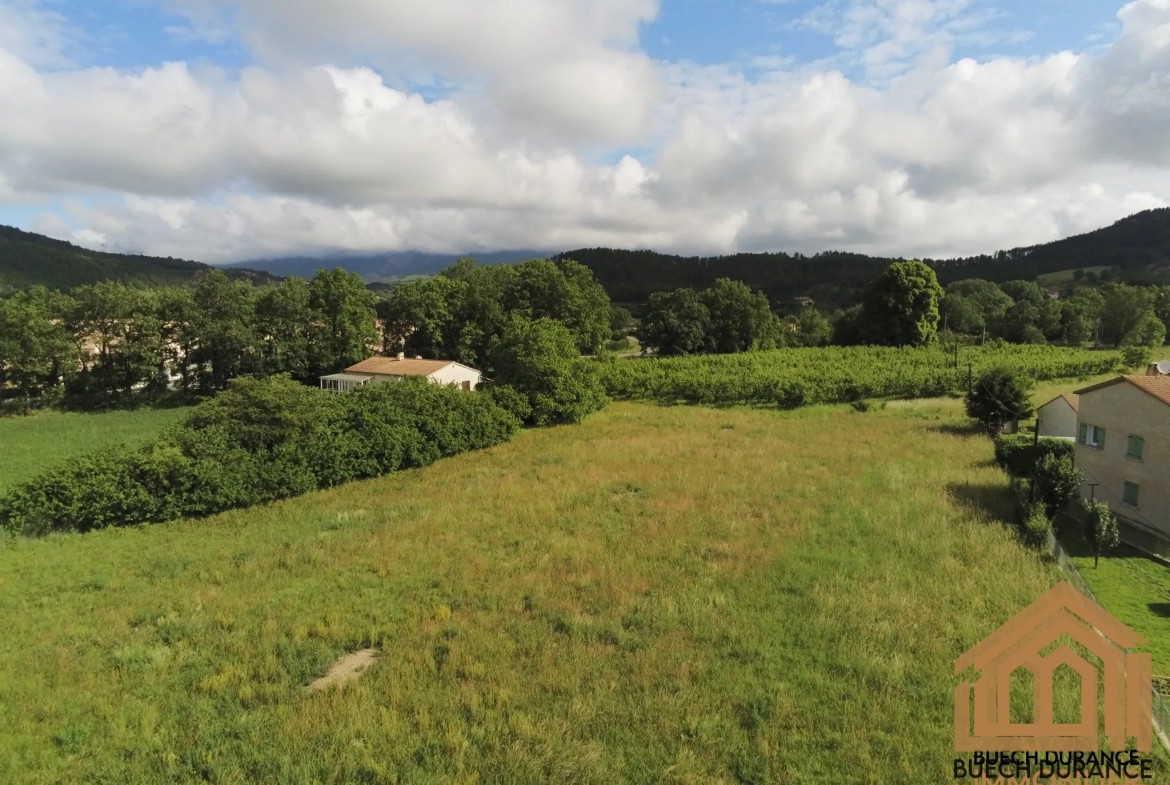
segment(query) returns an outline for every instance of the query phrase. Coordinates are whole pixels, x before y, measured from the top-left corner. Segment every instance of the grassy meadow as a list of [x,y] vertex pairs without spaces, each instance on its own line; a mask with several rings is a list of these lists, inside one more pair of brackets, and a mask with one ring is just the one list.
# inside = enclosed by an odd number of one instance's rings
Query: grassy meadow
[[29,415],[0,418],[0,493],[21,482],[30,479],[41,470],[66,461],[70,458],[101,447],[147,440],[155,435],[165,426],[180,419],[189,411],[183,408],[161,409],[143,409],[97,413],[69,413],[54,411],[37,412]]
[[[959,419],[957,401],[920,401],[859,414],[845,405],[786,411],[615,404],[578,426],[525,432],[508,444],[413,471],[200,521],[9,542],[0,561],[0,783],[187,783],[930,783],[952,780],[954,659],[1054,584],[1061,575],[997,521],[1009,506],[1006,477],[992,462],[992,445]],[[311,694],[302,689],[339,656],[370,645],[383,653],[361,679],[341,689]]]

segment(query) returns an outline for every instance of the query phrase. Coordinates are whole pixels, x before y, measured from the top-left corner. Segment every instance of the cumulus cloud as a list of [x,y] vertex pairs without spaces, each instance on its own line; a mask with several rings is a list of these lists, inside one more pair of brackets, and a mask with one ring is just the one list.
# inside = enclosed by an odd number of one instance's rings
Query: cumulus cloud
[[[20,109],[0,112],[0,201],[85,193],[104,197],[69,209],[75,229],[44,218],[37,224],[49,233],[115,249],[226,261],[324,249],[472,251],[514,247],[645,246],[687,253],[839,249],[898,255],[950,256],[1042,242],[1103,225],[1138,210],[1167,204],[1170,143],[1161,131],[1170,123],[1170,0],[1136,0],[1120,9],[1117,39],[1099,52],[951,62],[945,46],[925,46],[915,38],[972,31],[973,0],[856,0],[831,6],[843,49],[893,53],[881,63],[913,61],[878,80],[854,80],[829,64],[776,61],[764,72],[651,60],[637,48],[638,25],[658,9],[653,0],[436,0],[431,3],[240,0],[229,15],[217,0],[184,0],[191,15],[207,25],[232,25],[261,57],[238,74],[176,62],[132,72],[105,68],[51,70],[0,38],[0,107]],[[458,85],[448,96],[428,99],[399,83],[389,62],[408,52]],[[366,52],[376,69],[353,64]],[[619,154],[628,144],[646,152]]]

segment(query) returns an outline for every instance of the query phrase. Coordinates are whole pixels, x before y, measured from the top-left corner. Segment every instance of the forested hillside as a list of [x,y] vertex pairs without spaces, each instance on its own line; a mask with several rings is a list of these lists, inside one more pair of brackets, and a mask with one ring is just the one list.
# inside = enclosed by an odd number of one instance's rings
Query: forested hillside
[[[572,259],[588,266],[616,303],[645,303],[653,293],[681,288],[707,288],[720,278],[739,280],[765,293],[773,304],[784,305],[799,296],[811,296],[820,307],[846,306],[858,301],[865,286],[897,259],[831,251],[810,255],[779,253],[748,253],[717,257],[685,257],[654,252],[598,248],[572,250],[556,257]],[[1170,279],[1170,207],[1138,213],[1105,228],[1051,243],[965,258],[945,260],[925,259],[943,285],[962,279],[977,278],[993,281],[1032,280],[1042,274],[1094,266],[1114,266],[1121,269],[1121,277],[1129,283],[1154,283]]]
[[[39,285],[62,291],[103,281],[115,281],[153,286],[174,285],[189,281],[200,272],[211,268],[206,264],[178,259],[96,252],[62,241],[0,225],[0,293]],[[268,273],[247,269],[233,268],[226,271],[230,278],[237,280],[272,281],[275,277]]]

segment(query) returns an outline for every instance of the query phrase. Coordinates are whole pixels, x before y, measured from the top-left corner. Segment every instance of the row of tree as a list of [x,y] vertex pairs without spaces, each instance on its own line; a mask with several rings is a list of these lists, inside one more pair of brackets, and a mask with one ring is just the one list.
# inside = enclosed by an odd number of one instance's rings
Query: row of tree
[[494,348],[514,321],[550,319],[565,328],[576,353],[598,351],[612,334],[610,300],[585,267],[571,262],[531,261],[519,265],[483,267],[468,258],[432,279],[399,286],[383,299],[368,290],[358,275],[338,269],[321,271],[310,281],[294,277],[263,286],[231,280],[220,270],[203,271],[190,286],[148,289],[110,281],[79,287],[66,294],[35,286],[0,301],[0,389],[27,399],[64,397],[75,405],[94,406],[173,389],[186,394],[207,395],[223,389],[231,379],[246,375],[265,377],[283,373],[306,382],[369,357],[376,348],[458,361],[491,373]]
[[295,278],[262,287],[230,279],[218,269],[201,273],[190,286],[148,289],[110,281],[84,286],[63,294],[35,286],[0,302],[0,387],[18,391],[22,397],[68,395],[79,401],[98,403],[174,387],[189,393],[210,393],[223,389],[230,379],[246,374],[267,376],[285,372],[301,378],[368,357],[368,346],[377,340],[375,296],[367,291],[359,277],[339,269],[320,272],[311,282]]
[[1170,324],[1170,286],[1132,286],[1112,282],[1101,287],[1075,284],[1066,297],[1057,298],[1032,281],[1010,281],[1000,284],[978,279],[959,280],[943,290],[932,268],[918,261],[894,262],[867,287],[861,304],[833,314],[830,321],[810,306],[784,319],[773,314],[764,295],[739,282],[722,279],[706,290],[680,289],[651,295],[638,333],[642,343],[661,354],[730,353],[781,346],[854,345],[925,346],[937,340],[941,331],[946,337],[991,338],[1019,344],[1056,343],[1079,346],[1091,341],[1112,346],[1158,347],[1165,342]]
[[782,318],[773,313],[765,294],[752,290],[742,282],[720,278],[710,287],[701,291],[685,288],[651,295],[638,330],[639,341],[662,356],[707,353],[731,353],[790,346],[815,346],[827,343],[831,334],[831,323],[814,308],[805,308],[796,315]]
[[1012,281],[997,285],[977,279],[955,282],[947,287],[941,306],[944,324],[951,330],[972,335],[986,333],[1016,343],[1059,342],[1075,346],[1093,341],[1116,347],[1126,345],[1158,346],[1164,342],[1170,321],[1170,286],[1133,286],[1112,282],[1103,286],[1076,285],[1058,300],[1034,282]]

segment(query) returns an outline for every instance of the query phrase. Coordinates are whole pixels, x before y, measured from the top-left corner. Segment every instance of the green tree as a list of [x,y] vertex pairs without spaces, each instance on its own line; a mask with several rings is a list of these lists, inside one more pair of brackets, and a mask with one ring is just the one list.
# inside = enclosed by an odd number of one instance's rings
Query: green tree
[[946,293],[940,304],[940,323],[944,329],[953,332],[971,335],[978,335],[983,331],[986,324],[983,314],[976,302],[962,295]]
[[1110,552],[1120,544],[1120,533],[1116,518],[1107,503],[1097,500],[1087,500],[1083,502],[1085,514],[1086,537],[1092,545],[1095,558],[1094,567],[1098,567],[1100,555]]
[[536,426],[575,423],[604,406],[607,399],[599,379],[596,361],[580,358],[577,344],[569,328],[547,317],[534,321],[516,318],[504,333],[492,353],[492,366],[495,371],[494,383],[510,386],[527,398],[532,411],[526,423]]
[[1041,343],[1062,338],[1062,306],[1060,301],[1050,296],[1048,292],[1033,281],[1017,281],[1004,282],[1000,287],[1013,301],[1013,305],[1006,310],[1000,318],[992,322],[993,334],[1014,343]]
[[192,347],[189,360],[194,367],[196,385],[204,391],[216,391],[225,389],[229,380],[253,371],[255,367],[257,341],[254,326],[255,288],[248,282],[232,282],[221,270],[213,269],[196,276],[192,296],[194,308],[190,330]]
[[309,284],[310,307],[314,315],[315,334],[312,341],[313,358],[316,371],[335,371],[356,363],[370,356],[372,352],[370,348],[378,339],[376,305],[378,297],[368,290],[359,275],[337,267],[332,270],[320,270]]
[[1147,366],[1152,358],[1152,352],[1149,346],[1138,344],[1124,346],[1122,353],[1122,362],[1125,367],[1136,370],[1142,370]]
[[614,340],[622,340],[635,325],[634,318],[628,309],[615,305],[611,305],[610,312],[610,322],[611,338]]
[[935,340],[939,321],[939,302],[942,296],[942,290],[932,269],[918,260],[894,263],[868,287],[863,300],[863,333],[871,344],[899,346],[926,346]]
[[1153,314],[1154,299],[1150,290],[1123,284],[1109,284],[1102,289],[1103,303],[1101,316],[1103,337],[1116,348],[1122,345],[1131,334],[1147,322],[1147,317]]
[[[1000,287],[989,281],[981,279],[965,279],[946,286],[944,301],[945,305],[946,298],[957,297],[975,305],[979,312],[982,322],[979,326],[980,331],[984,325],[990,325],[1001,317],[1015,302]],[[959,327],[950,327],[961,331]]]
[[10,383],[27,401],[58,385],[75,370],[78,352],[60,316],[71,308],[71,301],[68,297],[39,286],[35,286],[6,299],[0,299],[0,388]]
[[1125,336],[1122,341],[1122,346],[1138,346],[1153,349],[1161,346],[1165,343],[1166,335],[1166,326],[1156,315],[1152,309],[1147,309],[1143,314],[1140,320]]
[[787,323],[790,334],[789,339],[790,345],[798,347],[814,347],[827,345],[832,335],[832,324],[816,308],[809,306],[801,309],[794,317],[790,317]]
[[571,260],[553,262],[547,259],[536,259],[506,268],[511,274],[503,273],[503,307],[509,317],[518,316],[532,320],[548,318],[558,321],[569,329],[581,353],[598,352],[610,335],[610,302],[607,294],[588,268]]
[[966,398],[966,409],[968,416],[981,422],[990,436],[994,438],[1000,434],[1006,424],[1014,419],[1026,419],[1034,413],[1030,400],[1029,386],[1010,369],[1000,367],[990,370],[980,378]]
[[652,348],[661,356],[696,354],[713,350],[711,314],[699,294],[692,289],[679,289],[669,292],[659,292],[651,295],[642,319],[637,338],[642,345]]
[[197,384],[197,375],[193,371],[193,358],[197,342],[197,337],[194,326],[196,318],[196,308],[193,289],[189,286],[161,289],[157,297],[157,314],[161,322],[162,350],[164,363],[179,374],[180,388],[185,394],[191,392]]
[[834,312],[831,319],[832,327],[831,344],[845,346],[855,346],[865,343],[865,338],[863,328],[864,308],[860,303],[845,309]]
[[710,344],[715,352],[723,354],[737,353],[759,348],[771,348],[775,346],[777,334],[777,324],[765,295],[753,291],[741,282],[728,279],[719,279],[708,289],[700,293],[700,298],[710,314]]
[[255,330],[258,341],[259,369],[261,374],[267,376],[286,373],[295,378],[305,379],[309,376],[312,360],[312,342],[315,336],[314,323],[315,315],[310,305],[311,295],[308,282],[301,278],[293,276],[278,284],[266,286],[260,290],[255,307]]
[[376,307],[383,326],[385,352],[392,354],[400,350],[412,356],[417,355],[433,359],[451,359],[471,365],[479,358],[460,351],[460,332],[468,326],[459,319],[463,301],[469,287],[464,281],[441,275],[427,280],[409,283],[397,287]]
[[1095,338],[1099,327],[1101,314],[1104,304],[1104,298],[1097,289],[1090,287],[1077,287],[1064,303],[1062,318],[1062,330],[1064,343],[1075,346],[1083,344]]
[[1044,506],[1047,517],[1051,519],[1066,508],[1077,496],[1084,481],[1084,473],[1075,466],[1071,456],[1048,453],[1041,461],[1034,471],[1032,480],[1039,500]]
[[1165,327],[1167,331],[1168,336],[1170,336],[1170,286],[1163,286],[1157,288],[1153,293],[1153,306],[1155,314]]

